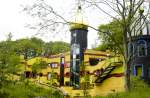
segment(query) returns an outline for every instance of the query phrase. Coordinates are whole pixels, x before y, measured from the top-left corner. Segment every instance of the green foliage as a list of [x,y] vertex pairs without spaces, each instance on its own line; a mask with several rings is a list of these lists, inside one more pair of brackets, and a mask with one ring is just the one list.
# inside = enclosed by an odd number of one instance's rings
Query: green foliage
[[83,80],[82,82],[81,85],[82,83],[83,95],[87,97],[89,93],[88,90],[90,87],[90,76],[86,71],[86,66],[88,66],[83,63],[85,62],[82,62],[80,66],[81,73],[82,71],[83,73],[83,78],[82,76]]
[[44,61],[43,62],[40,58],[40,60],[38,60],[33,64],[31,70],[32,68],[33,73],[35,73],[39,72],[43,69],[47,68],[48,64]]
[[11,75],[17,74],[15,73],[19,70],[19,66],[18,66],[20,63],[20,57],[18,55],[17,56],[15,52],[13,52],[13,48],[14,50],[13,46],[10,41],[5,41],[7,42],[1,42],[0,45],[0,84],[2,84],[6,82],[8,77],[13,76]]
[[140,79],[142,78],[138,77],[131,77],[131,89],[134,91],[139,91],[145,88],[145,89],[149,89],[150,91],[149,85],[144,82],[145,81]]
[[[37,86],[37,85],[28,81],[20,82],[19,81],[14,85],[10,82],[4,85],[6,86],[0,89],[0,97],[3,98],[33,98],[42,96],[40,97],[43,98],[58,98],[60,97],[56,97],[52,95],[53,93],[52,94],[53,89],[49,88],[50,89],[45,89],[45,88],[41,86]],[[60,93],[57,93],[58,96],[60,96]]]
[[117,22],[119,21],[114,20],[113,21],[109,23],[104,25],[100,25],[99,28],[100,31],[107,32],[105,33],[99,32],[99,37],[102,41],[102,44],[95,49],[97,50],[101,50],[103,51],[107,49],[117,52],[121,53],[122,50],[123,52],[123,34],[121,25]]
[[67,43],[59,41],[55,41],[57,42],[50,42],[46,44],[45,45],[45,51],[46,49],[48,53],[51,54],[56,54],[65,52],[69,51],[70,47],[71,46]]
[[5,97],[8,98],[9,94],[5,88],[8,85],[6,84],[11,82],[11,84],[13,84],[15,83],[8,79],[11,78],[12,78],[13,81],[13,77],[19,69],[18,63],[19,65],[20,63],[20,57],[18,55],[17,56],[15,52],[13,52],[14,48],[12,42],[9,40],[5,42],[0,42],[0,97],[5,98]]
[[110,48],[109,47],[107,44],[103,44],[102,42],[102,44],[95,48],[95,50],[105,51]]
[[[26,38],[27,39],[21,39],[14,41],[9,40],[8,43],[9,41],[9,45],[10,43],[12,47],[11,47],[13,52],[17,53],[19,55],[24,55],[24,58],[27,59],[37,56],[47,56],[56,54],[69,51],[70,47],[70,45],[68,43],[59,41],[53,42],[47,42],[47,43],[43,41],[40,39],[34,37],[30,39]],[[6,44],[6,41],[2,42],[1,42],[0,46],[1,48],[3,44]]]
[[24,55],[26,60],[27,58],[28,60],[28,58],[33,56],[34,58],[36,55],[40,55],[42,52],[42,46],[41,45],[42,41],[39,41],[41,40],[36,38],[32,38],[30,39],[22,39],[15,41],[14,40],[14,44],[16,47],[15,51],[19,54],[22,55]]
[[150,90],[149,84],[148,86],[143,80],[142,80],[136,77],[134,77],[133,79],[132,77],[132,82],[130,83],[132,83],[131,87],[132,85],[131,89],[132,90],[128,92],[124,92],[111,94],[107,96],[96,96],[93,98],[150,98],[150,92],[149,94]]
[[83,61],[80,66],[80,70],[84,72],[85,72],[86,68],[86,66]]
[[[11,36],[10,36],[7,41],[4,41],[0,42],[0,98],[32,98],[37,97],[44,98],[60,98],[61,94],[60,96],[59,92],[58,92],[56,97],[55,96],[55,92],[53,95],[52,89],[48,90],[42,87],[40,87],[36,84],[31,83],[30,81],[26,81],[26,79],[22,79],[24,76],[20,76],[20,80],[16,80],[14,77],[19,74],[16,72],[20,71],[20,55],[31,56],[29,55],[32,49],[36,54],[41,55],[44,51],[46,54],[45,49],[51,50],[54,49],[58,50],[50,53],[51,54],[56,54],[54,53],[64,52],[69,50],[69,44],[62,42],[54,42],[46,43],[41,40],[36,38],[26,39],[22,39],[15,41],[11,41]],[[47,63],[44,61],[40,60],[33,64],[32,69],[35,72],[37,72],[47,67]],[[46,47],[45,44],[51,45],[50,44],[52,43],[51,47],[44,48]],[[60,51],[60,49],[62,50],[64,51]],[[55,49],[54,47],[55,45]]]

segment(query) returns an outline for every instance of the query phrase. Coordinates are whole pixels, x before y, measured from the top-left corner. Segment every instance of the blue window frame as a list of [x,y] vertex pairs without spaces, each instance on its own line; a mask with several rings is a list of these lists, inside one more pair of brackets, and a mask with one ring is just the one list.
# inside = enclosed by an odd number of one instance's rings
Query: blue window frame
[[147,54],[147,44],[145,40],[139,40],[138,43],[138,48],[137,46],[138,51],[138,55],[139,57],[144,56],[148,55]]
[[148,78],[150,78],[150,66],[148,69]]
[[143,64],[138,64],[134,66],[134,73],[133,71],[134,76],[137,76],[144,77],[144,71]]

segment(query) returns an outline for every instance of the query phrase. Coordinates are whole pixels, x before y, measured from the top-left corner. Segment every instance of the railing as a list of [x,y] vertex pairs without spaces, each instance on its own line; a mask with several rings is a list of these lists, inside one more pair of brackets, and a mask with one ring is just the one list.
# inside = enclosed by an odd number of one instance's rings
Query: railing
[[[102,83],[113,70],[118,66],[122,65],[124,63],[122,62],[113,62],[109,64],[103,71],[102,73],[101,71],[101,75],[100,73],[96,79],[95,78],[95,83]],[[117,64],[117,65],[116,66],[116,64]]]

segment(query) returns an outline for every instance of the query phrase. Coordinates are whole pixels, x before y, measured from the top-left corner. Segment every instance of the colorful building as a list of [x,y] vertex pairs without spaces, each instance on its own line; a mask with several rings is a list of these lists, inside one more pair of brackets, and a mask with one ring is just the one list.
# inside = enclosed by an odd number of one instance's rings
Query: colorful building
[[54,85],[55,87],[59,87],[64,93],[69,95],[72,96],[78,96],[89,95],[93,96],[100,95],[105,95],[111,93],[122,91],[124,91],[124,69],[122,57],[119,56],[121,55],[115,55],[112,53],[99,51],[89,50],[87,48],[88,41],[87,37],[88,33],[88,27],[86,23],[84,22],[82,13],[81,6],[78,6],[77,15],[75,18],[75,21],[70,24],[71,40],[71,48],[70,52],[51,56],[47,58],[43,57],[37,57],[27,61],[28,68],[26,68],[26,76],[31,77],[35,76],[32,74],[34,74],[31,69],[35,62],[39,60],[46,61],[48,65],[46,68],[40,68],[43,70],[38,71],[38,78],[33,79],[33,81],[35,81],[40,78],[39,82],[49,83],[50,85]]
[[[88,84],[88,88],[87,86],[86,88],[89,94],[93,96],[100,95],[105,95],[111,93],[120,91],[124,91],[124,69],[122,60],[120,56],[112,56],[112,54],[108,52],[104,52],[91,50],[86,50],[84,53],[84,61],[85,69],[83,70],[80,64],[80,70],[79,74],[80,76],[80,80],[79,85],[80,83],[80,88],[75,88],[71,86],[70,85],[70,54],[69,52],[67,53],[55,55],[48,57],[49,58],[43,57],[36,57],[31,59],[27,61],[26,72],[29,75],[25,75],[29,78],[34,82],[39,81],[39,78],[37,77],[40,77],[40,81],[41,83],[50,84],[55,86],[62,90],[64,92],[72,96],[83,96],[84,93],[83,93],[85,86],[85,82],[89,83]],[[38,74],[35,78],[32,72],[32,65],[39,60],[46,61],[48,65],[47,68],[45,68],[38,72]],[[61,66],[62,64],[61,59],[63,56],[65,61],[64,64],[64,73],[61,72]],[[61,74],[63,74],[64,78],[64,84],[62,85],[60,80],[61,78]],[[85,81],[86,76],[88,76],[88,79]],[[53,77],[55,74],[55,78]]]

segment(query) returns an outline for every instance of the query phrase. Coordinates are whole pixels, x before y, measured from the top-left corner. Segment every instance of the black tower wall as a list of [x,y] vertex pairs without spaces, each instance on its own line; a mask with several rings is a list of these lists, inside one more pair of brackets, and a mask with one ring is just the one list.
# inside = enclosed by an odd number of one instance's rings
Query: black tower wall
[[[69,31],[71,31],[71,49],[70,62],[71,66],[70,64],[70,82],[71,86],[76,87],[74,88],[79,88],[80,86],[80,65],[84,60],[84,52],[87,47],[87,34],[88,30],[84,29],[74,29]],[[76,50],[75,46],[79,47],[78,48],[77,51],[79,52],[75,53],[75,49]]]

